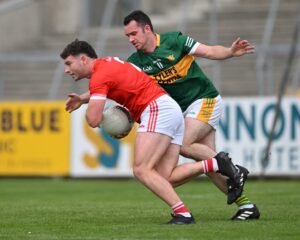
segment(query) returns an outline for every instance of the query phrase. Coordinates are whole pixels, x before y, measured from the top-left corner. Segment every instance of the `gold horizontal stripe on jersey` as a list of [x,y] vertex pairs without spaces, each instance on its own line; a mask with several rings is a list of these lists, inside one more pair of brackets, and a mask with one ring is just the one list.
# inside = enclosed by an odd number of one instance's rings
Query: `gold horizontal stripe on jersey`
[[189,69],[195,58],[194,57],[189,55],[185,55],[178,63],[168,68],[163,70],[158,73],[151,75],[150,74],[151,78],[158,82],[160,84],[171,84],[175,82],[180,79],[184,78],[187,74]]

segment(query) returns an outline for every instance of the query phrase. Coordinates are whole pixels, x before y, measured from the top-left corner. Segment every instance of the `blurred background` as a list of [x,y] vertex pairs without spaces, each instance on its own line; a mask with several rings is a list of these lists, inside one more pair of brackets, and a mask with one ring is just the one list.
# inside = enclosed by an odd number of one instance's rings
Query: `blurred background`
[[[63,111],[65,98],[69,92],[83,92],[87,90],[88,81],[82,81],[75,84],[63,71],[63,63],[58,56],[65,46],[76,38],[90,42],[101,56],[110,55],[126,59],[134,50],[123,32],[123,18],[134,10],[140,9],[150,15],[156,33],[178,30],[193,37],[201,43],[212,45],[218,44],[228,46],[238,37],[246,39],[256,46],[255,54],[223,61],[210,61],[203,59],[197,60],[204,71],[211,79],[225,99],[229,99],[229,109],[244,109],[248,107],[254,111],[248,115],[247,110],[239,116],[247,134],[231,141],[233,146],[237,140],[255,148],[266,147],[268,140],[268,130],[272,125],[272,117],[261,120],[260,116],[266,113],[270,105],[274,111],[279,91],[284,89],[284,96],[291,99],[284,105],[288,112],[284,112],[277,136],[278,145],[286,144],[288,149],[277,150],[277,156],[274,165],[270,170],[270,175],[276,175],[287,163],[287,169],[283,170],[284,175],[299,176],[300,168],[300,100],[300,61],[299,54],[300,46],[297,38],[297,24],[300,13],[299,0],[184,0],[163,0],[157,1],[134,0],[0,0],[0,128],[0,174],[4,176],[11,175],[35,175],[50,176],[54,175],[97,176],[107,173],[107,169],[101,170],[95,168],[111,167],[121,169],[117,162],[127,161],[121,165],[126,170],[116,173],[120,176],[127,175],[131,159],[131,148],[133,136],[119,142],[110,139],[98,132],[99,139],[94,141],[92,145],[86,146],[86,150],[78,150],[92,134],[86,128],[81,118],[84,113],[79,113],[71,118]],[[246,157],[236,157],[259,175],[261,172],[261,153],[253,152],[246,152]],[[219,137],[220,147],[223,141],[230,141],[230,136],[225,134],[232,129],[232,136],[236,136],[237,127],[225,128],[223,123],[223,135]],[[77,161],[85,162],[85,166],[73,164],[74,159],[81,155]],[[246,101],[245,105],[235,106],[241,97]],[[86,173],[75,173],[77,168],[87,168]],[[267,132],[259,139],[254,139],[262,130]],[[249,161],[253,153],[256,163]],[[263,103],[267,107],[263,110],[258,110]],[[293,39],[297,46],[292,49]],[[289,73],[288,78],[284,78],[285,72]],[[82,133],[78,133],[78,128],[82,128]],[[61,131],[63,136],[55,136]],[[230,110],[227,116],[231,119]],[[240,121],[232,121],[238,125]],[[78,143],[73,139],[82,140]],[[285,79],[286,85],[281,85]],[[34,155],[40,150],[40,155]],[[248,142],[249,135],[252,142]],[[260,124],[261,128],[255,127]],[[53,138],[48,137],[53,134]]]
[[[299,12],[299,0],[268,0],[264,1],[256,0],[189,0],[185,1],[173,0],[150,1],[142,0],[114,0],[110,1],[100,0],[0,0],[0,27],[1,31],[0,42],[0,99],[5,100],[26,100],[65,99],[67,92],[78,87],[68,78],[64,79],[64,74],[59,67],[60,63],[59,54],[67,43],[77,38],[89,40],[96,48],[100,56],[109,55],[125,58],[134,51],[123,33],[123,18],[133,10],[141,9],[151,16],[156,32],[172,31],[177,30],[190,35],[200,42],[207,44],[221,44],[229,47],[237,36],[250,41],[256,48],[256,55],[225,61],[211,61],[202,63],[203,68],[220,90],[223,96],[264,96],[277,94],[280,80],[282,76],[292,39],[293,32]],[[295,63],[293,78],[287,93],[293,95],[299,95],[299,76],[300,62]]]

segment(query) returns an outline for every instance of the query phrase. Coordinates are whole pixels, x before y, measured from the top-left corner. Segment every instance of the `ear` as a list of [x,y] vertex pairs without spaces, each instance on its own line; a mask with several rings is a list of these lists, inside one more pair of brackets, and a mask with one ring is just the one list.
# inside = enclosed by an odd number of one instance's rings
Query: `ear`
[[87,62],[87,57],[84,55],[80,55],[80,61],[84,64],[88,63]]
[[150,25],[146,24],[144,27],[144,31],[147,32],[152,32]]

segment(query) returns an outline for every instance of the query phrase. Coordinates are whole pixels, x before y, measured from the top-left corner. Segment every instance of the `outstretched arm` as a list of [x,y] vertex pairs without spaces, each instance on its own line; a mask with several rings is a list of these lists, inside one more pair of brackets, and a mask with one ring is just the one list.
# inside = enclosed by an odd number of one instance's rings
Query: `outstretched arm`
[[204,45],[206,44],[200,44],[192,55],[197,57],[201,57],[210,59],[215,60],[221,60],[233,57],[238,57],[243,55],[248,54],[254,53],[255,47],[252,45],[246,40],[242,40],[238,38],[232,43],[231,47],[226,47],[218,45],[214,46]]
[[70,113],[77,109],[83,104],[88,103],[90,98],[90,93],[89,91],[80,95],[76,94],[77,93],[72,93],[68,94],[68,98],[66,102],[66,108],[64,109]]

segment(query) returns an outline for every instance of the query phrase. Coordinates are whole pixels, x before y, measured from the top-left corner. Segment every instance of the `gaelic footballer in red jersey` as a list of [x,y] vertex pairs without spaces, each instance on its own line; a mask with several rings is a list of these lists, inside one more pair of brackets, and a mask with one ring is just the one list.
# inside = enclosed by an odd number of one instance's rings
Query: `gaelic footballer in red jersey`
[[84,103],[88,104],[86,115],[86,120],[91,127],[97,127],[101,123],[105,100],[109,98],[128,108],[136,121],[140,122],[140,127],[136,136],[133,170],[135,177],[170,206],[177,218],[171,219],[170,223],[174,223],[187,224],[194,223],[194,218],[178,196],[173,187],[164,174],[171,176],[172,169],[163,169],[171,162],[177,163],[179,156],[179,150],[182,143],[184,127],[183,117],[180,108],[176,102],[171,98],[155,83],[144,73],[133,65],[114,57],[98,58],[93,48],[85,41],[76,40],[66,46],[60,56],[64,59],[65,67],[65,73],[69,74],[76,81],[86,78],[89,79],[89,91],[81,95],[75,93],[71,93],[66,103],[66,111],[71,112],[77,109]]

